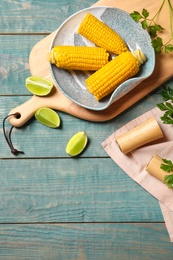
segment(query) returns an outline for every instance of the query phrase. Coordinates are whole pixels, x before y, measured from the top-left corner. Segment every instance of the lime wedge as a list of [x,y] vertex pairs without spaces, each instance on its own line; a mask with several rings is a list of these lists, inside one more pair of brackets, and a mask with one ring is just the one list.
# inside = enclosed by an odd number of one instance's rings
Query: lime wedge
[[79,132],[77,133],[73,136],[72,137],[69,141],[66,147],[66,153],[70,155],[71,156],[75,156],[79,154],[83,151],[86,146],[88,140],[87,136],[85,132]]
[[41,77],[35,76],[31,76],[27,78],[26,79],[25,84],[26,82],[26,87],[31,93],[35,95],[42,96],[48,95],[51,91],[53,87],[53,83],[49,80]]
[[55,128],[59,127],[60,123],[60,118],[58,114],[53,110],[49,108],[45,107],[41,108],[35,112],[35,117],[38,121],[44,125],[49,126],[47,127]]

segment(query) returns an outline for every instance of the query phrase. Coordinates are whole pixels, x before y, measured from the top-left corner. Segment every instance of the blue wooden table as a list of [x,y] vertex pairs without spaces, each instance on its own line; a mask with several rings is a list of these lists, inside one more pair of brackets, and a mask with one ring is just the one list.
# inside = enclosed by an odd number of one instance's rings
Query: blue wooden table
[[[159,205],[158,201],[131,179],[113,161],[101,147],[101,143],[116,130],[130,120],[151,109],[163,100],[160,94],[162,86],[110,121],[102,123],[88,122],[58,111],[62,122],[61,128],[51,129],[42,125],[33,118],[22,127],[13,129],[12,138],[14,146],[26,153],[16,156],[11,154],[4,137],[2,129],[2,121],[12,108],[17,106],[29,99],[31,96],[25,86],[25,78],[30,76],[28,57],[34,45],[59,27],[64,20],[77,11],[90,6],[96,1],[92,0],[50,0],[22,1],[0,0],[0,115],[1,119],[0,150],[0,259],[21,259],[96,260],[132,260],[173,259],[173,250]],[[76,158],[70,158],[65,151],[66,145],[71,136],[79,131],[85,131],[90,139],[86,151]],[[166,84],[173,88],[173,78]],[[7,130],[11,125],[7,123]]]

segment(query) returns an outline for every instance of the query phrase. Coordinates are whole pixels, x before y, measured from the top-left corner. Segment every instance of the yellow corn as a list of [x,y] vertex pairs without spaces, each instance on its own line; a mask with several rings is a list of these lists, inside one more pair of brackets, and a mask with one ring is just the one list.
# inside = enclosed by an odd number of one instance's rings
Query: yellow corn
[[89,70],[94,71],[99,69],[109,62],[109,54],[105,49],[97,47],[77,46],[55,46],[51,51],[48,56],[49,62],[56,65],[57,67],[70,70],[82,70],[84,71]]
[[90,93],[94,95],[97,100],[99,100],[111,93],[112,91],[122,83],[128,79],[134,76],[139,70],[139,67],[146,59],[144,55],[142,61],[138,61],[138,56],[142,57],[143,56],[138,53],[132,54],[132,53],[128,51],[122,53],[107,64],[99,70],[94,73],[86,79],[86,87]]
[[104,23],[91,14],[89,12],[84,18],[81,23],[78,29],[78,33],[82,35],[98,46],[107,49],[108,51],[113,53],[117,55],[128,50],[128,49],[125,43],[121,37],[112,29]]

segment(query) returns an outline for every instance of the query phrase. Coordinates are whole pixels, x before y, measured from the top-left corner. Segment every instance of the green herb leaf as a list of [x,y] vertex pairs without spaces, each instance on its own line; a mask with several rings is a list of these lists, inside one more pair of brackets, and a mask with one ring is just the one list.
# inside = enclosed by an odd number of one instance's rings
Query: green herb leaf
[[145,20],[144,20],[141,22],[142,26],[143,29],[147,29],[149,26],[147,21]]
[[155,24],[155,27],[157,31],[161,31],[165,30],[163,27],[157,24]]
[[167,108],[165,104],[163,103],[158,103],[157,106],[161,111],[163,111],[167,110]]
[[169,110],[165,112],[165,117],[171,117],[172,113],[172,112],[173,111]]
[[163,98],[164,101],[166,101],[170,99],[171,101],[173,98],[173,89],[172,89],[168,86],[164,86],[162,91],[161,94]]
[[173,170],[173,164],[171,160],[163,159],[161,160],[166,164],[161,164],[161,167],[160,168],[167,172],[169,172]]
[[165,102],[166,105],[168,109],[172,112],[173,112],[173,107],[171,103],[169,102]]
[[[170,173],[173,169],[173,164],[171,160],[169,160],[162,158],[163,164],[161,164],[160,168],[166,172]],[[170,188],[173,188],[173,174],[169,174],[171,175],[165,175],[164,179],[164,183],[168,185],[167,186]]]
[[149,16],[149,12],[144,8],[142,11],[142,15],[146,18]]
[[152,40],[152,45],[156,52],[159,53],[162,51],[163,43],[161,38],[159,37],[156,38]]
[[170,119],[172,118],[165,116],[167,115],[165,115],[161,117],[161,121],[162,120],[164,124],[173,124],[173,119]]
[[165,52],[168,53],[173,51],[173,45],[171,44],[169,44],[165,46]]
[[169,188],[173,188],[173,174],[169,175],[165,175],[164,179],[164,183],[167,184]]
[[134,21],[139,22],[139,21],[142,17],[142,16],[139,12],[135,11],[134,12],[130,14],[130,15]]
[[156,37],[157,35],[157,31],[156,26],[149,26],[148,30],[149,28],[149,33],[152,38]]
[[162,111],[166,111],[162,117],[161,116],[161,120],[162,120],[164,124],[173,124],[173,105],[169,102],[164,102],[166,103],[161,103],[157,104],[157,107]]

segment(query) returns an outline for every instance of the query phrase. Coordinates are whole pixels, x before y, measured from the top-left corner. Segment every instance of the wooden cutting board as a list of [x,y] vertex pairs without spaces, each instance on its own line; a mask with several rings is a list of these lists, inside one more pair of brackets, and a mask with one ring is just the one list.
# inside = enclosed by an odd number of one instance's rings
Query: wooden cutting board
[[[173,53],[171,54],[162,53],[156,55],[156,64],[154,72],[151,76],[136,87],[130,92],[114,103],[106,109],[101,111],[95,111],[86,109],[75,104],[61,93],[59,89],[55,88],[53,92],[50,96],[44,97],[33,96],[30,100],[10,111],[10,114],[17,112],[21,113],[21,119],[10,118],[10,123],[16,127],[20,127],[25,123],[33,116],[35,111],[40,107],[47,106],[53,109],[65,112],[79,118],[91,121],[106,121],[113,118],[134,104],[173,76]],[[50,75],[49,64],[47,60],[47,54],[53,37],[55,32],[52,33],[36,44],[31,51],[29,61],[31,75],[38,75],[52,80]],[[148,0],[144,1],[138,0],[129,1],[125,0],[101,0],[92,6],[109,6],[119,8],[128,12],[138,11],[141,12],[143,8],[147,9],[150,13],[151,18],[157,11],[162,1]],[[162,11],[156,22],[166,29],[161,36],[165,43],[170,37],[169,12],[167,4],[166,2]],[[173,0],[171,0],[172,6],[173,4]]]

